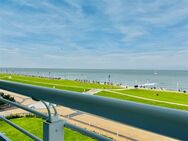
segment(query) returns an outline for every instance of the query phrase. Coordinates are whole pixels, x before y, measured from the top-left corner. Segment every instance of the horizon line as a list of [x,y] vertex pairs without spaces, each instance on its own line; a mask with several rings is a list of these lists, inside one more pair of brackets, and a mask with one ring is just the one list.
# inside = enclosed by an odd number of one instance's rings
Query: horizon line
[[59,68],[61,67],[56,68],[54,67],[55,68],[51,67],[0,67],[0,71],[2,69],[68,69],[72,70],[70,69],[74,70],[73,69],[77,70],[75,69],[82,70],[134,70],[149,71],[188,71],[187,69],[144,69],[128,68],[114,68],[116,69],[112,68],[75,68],[77,67],[73,68],[65,68],[67,67],[63,68]]

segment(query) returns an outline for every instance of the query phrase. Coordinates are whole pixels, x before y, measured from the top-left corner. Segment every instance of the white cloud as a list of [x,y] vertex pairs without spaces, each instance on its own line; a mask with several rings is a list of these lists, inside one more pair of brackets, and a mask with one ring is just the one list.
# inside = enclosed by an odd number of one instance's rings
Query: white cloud
[[[0,51],[4,52],[3,57],[5,61],[4,65],[12,66],[31,67],[64,67],[115,68],[144,68],[159,67],[163,68],[168,67],[175,68],[176,65],[182,68],[187,67],[185,60],[186,52],[188,45],[187,38],[188,32],[186,23],[188,2],[184,1],[176,3],[176,0],[156,0],[146,2],[140,1],[111,0],[99,1],[97,0],[91,3],[97,8],[96,14],[87,14],[83,8],[83,4],[88,4],[81,0],[78,1],[70,0],[65,1],[67,6],[60,4],[56,4],[52,1],[14,0],[15,6],[8,5],[4,6],[0,6]],[[173,26],[179,23],[181,23],[177,26]],[[23,8],[27,11],[22,11]],[[171,56],[172,53],[176,55]]]
[[15,53],[15,54],[19,52],[19,48],[12,48],[0,47],[0,52],[1,56],[3,54],[10,54]]
[[143,36],[144,35],[148,34],[146,31],[141,28],[140,29],[137,25],[137,27],[133,27],[129,26],[130,27],[123,26],[125,27],[118,27],[120,32],[123,34],[124,34],[124,36],[123,41],[127,42],[132,41],[135,39],[136,39]]

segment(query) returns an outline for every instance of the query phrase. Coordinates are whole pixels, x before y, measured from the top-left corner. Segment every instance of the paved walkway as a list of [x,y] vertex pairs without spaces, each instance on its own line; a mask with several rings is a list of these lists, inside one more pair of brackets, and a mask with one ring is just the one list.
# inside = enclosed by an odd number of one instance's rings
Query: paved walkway
[[[58,112],[61,116],[61,118],[62,118],[73,124],[74,124],[83,128],[85,128],[91,131],[95,131],[97,133],[111,137],[118,141],[134,140],[147,141],[173,141],[175,140],[173,139],[156,134],[146,131],[132,127],[118,123],[101,118],[97,117],[98,116],[91,115],[81,112],[76,111],[65,107],[60,106],[58,107],[57,108]],[[8,92],[10,93],[8,94],[13,94],[16,100],[19,101],[23,101],[25,98],[24,102],[21,104],[26,105],[36,104],[39,102],[33,101],[33,100],[29,98],[25,99],[26,98],[27,97],[19,95],[17,94]],[[16,109],[0,112],[0,115],[8,116],[8,115],[12,114],[16,114],[29,113],[21,109]],[[36,110],[38,110],[42,112],[46,112],[46,109],[42,108],[40,108]]]
[[102,89],[91,89],[88,91],[83,93],[93,95],[102,91]]

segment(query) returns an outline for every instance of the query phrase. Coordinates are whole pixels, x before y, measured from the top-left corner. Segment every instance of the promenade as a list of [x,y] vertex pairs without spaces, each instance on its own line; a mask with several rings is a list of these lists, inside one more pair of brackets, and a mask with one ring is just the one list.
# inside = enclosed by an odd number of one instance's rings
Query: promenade
[[[143,141],[151,141],[149,140],[156,141],[174,141],[176,140],[166,137],[153,133],[122,124],[104,119],[96,116],[87,114],[79,111],[76,111],[72,109],[60,106],[58,106],[57,109],[58,113],[62,119],[66,120],[66,121],[91,131],[94,131],[100,134],[111,137],[116,140],[119,141],[134,141],[138,140]],[[37,102],[32,100],[31,98],[20,95],[15,93],[0,90],[3,92],[7,94],[9,94],[15,97],[16,101],[22,104],[30,107],[37,108],[35,109],[42,112],[46,112],[46,110],[41,102]],[[3,111],[0,111],[0,115],[9,116],[7,115],[16,114],[27,114],[29,113],[25,111],[17,108],[16,107],[12,107],[11,109]],[[94,89],[93,91],[89,91],[92,92],[96,92]]]

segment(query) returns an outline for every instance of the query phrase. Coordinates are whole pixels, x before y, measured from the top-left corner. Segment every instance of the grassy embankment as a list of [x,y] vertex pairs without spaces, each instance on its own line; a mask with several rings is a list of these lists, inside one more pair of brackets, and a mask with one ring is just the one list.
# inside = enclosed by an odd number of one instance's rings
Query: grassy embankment
[[[185,94],[177,92],[173,92],[156,90],[136,89],[121,89],[120,91],[119,87],[105,85],[86,83],[79,82],[68,80],[50,80],[46,78],[41,78],[29,77],[12,75],[10,80],[8,77],[9,75],[4,74],[0,74],[0,78],[6,80],[25,83],[30,84],[51,87],[51,88],[55,86],[55,88],[80,92],[86,91],[93,88],[103,89],[103,91],[102,91],[97,94],[96,95],[125,100],[154,105],[183,110],[188,110],[188,94]],[[42,120],[40,119],[31,119],[27,121],[28,120],[23,118],[21,119],[13,119],[12,121],[27,129],[33,133],[34,134],[40,136],[38,137],[42,137]],[[0,131],[4,132],[9,137],[15,141],[18,139],[23,138],[23,140],[28,141],[28,138],[23,135],[19,134],[16,130],[12,128],[7,125],[1,121],[0,122]],[[68,129],[65,129],[65,140],[73,140],[77,141],[82,140],[90,140],[90,139],[75,132]],[[30,122],[33,124],[27,124]],[[29,128],[33,125],[33,128]]]
[[173,92],[156,90],[135,89],[130,89],[128,90],[117,90],[103,91],[97,94],[97,95],[102,96],[119,99],[123,100],[127,100],[136,102],[148,104],[160,106],[171,108],[184,110],[188,110],[188,94],[181,93],[177,92]]
[[[15,119],[11,119],[12,122],[18,125],[35,135],[40,138],[42,138],[43,132],[43,120],[39,118],[19,118]],[[13,141],[34,141],[28,137],[6,123],[2,121],[0,121],[0,132],[4,133],[7,137]],[[92,139],[83,135],[79,133],[66,128],[64,128],[65,130],[65,141],[94,141],[94,139]]]
[[[0,74],[0,79],[12,81],[24,83],[36,85],[43,86],[47,87],[54,88],[55,85],[55,88],[60,89],[73,91],[80,92],[88,91],[88,90],[96,88],[97,89],[112,89],[119,88],[119,87],[108,85],[104,85],[93,83],[87,83],[75,81],[69,80],[56,80],[45,78],[34,77],[15,75],[4,74]],[[8,77],[11,76],[11,79]]]
[[117,90],[116,88],[120,89],[119,88],[119,87],[107,85],[94,84],[90,83],[86,83],[68,80],[49,80],[48,78],[44,78],[28,77],[22,76],[12,75],[11,79],[7,79],[9,75],[5,74],[0,74],[0,78],[2,79],[14,81],[19,82],[36,85],[51,87],[51,88],[55,86],[55,88],[60,89],[75,91],[80,92],[86,91],[93,88],[103,89],[103,91],[95,95],[97,95],[102,96],[119,99],[123,100],[127,100],[137,102],[154,105],[183,110],[188,110],[188,94],[185,94],[177,92],[173,92],[156,90],[136,89],[127,89]]

